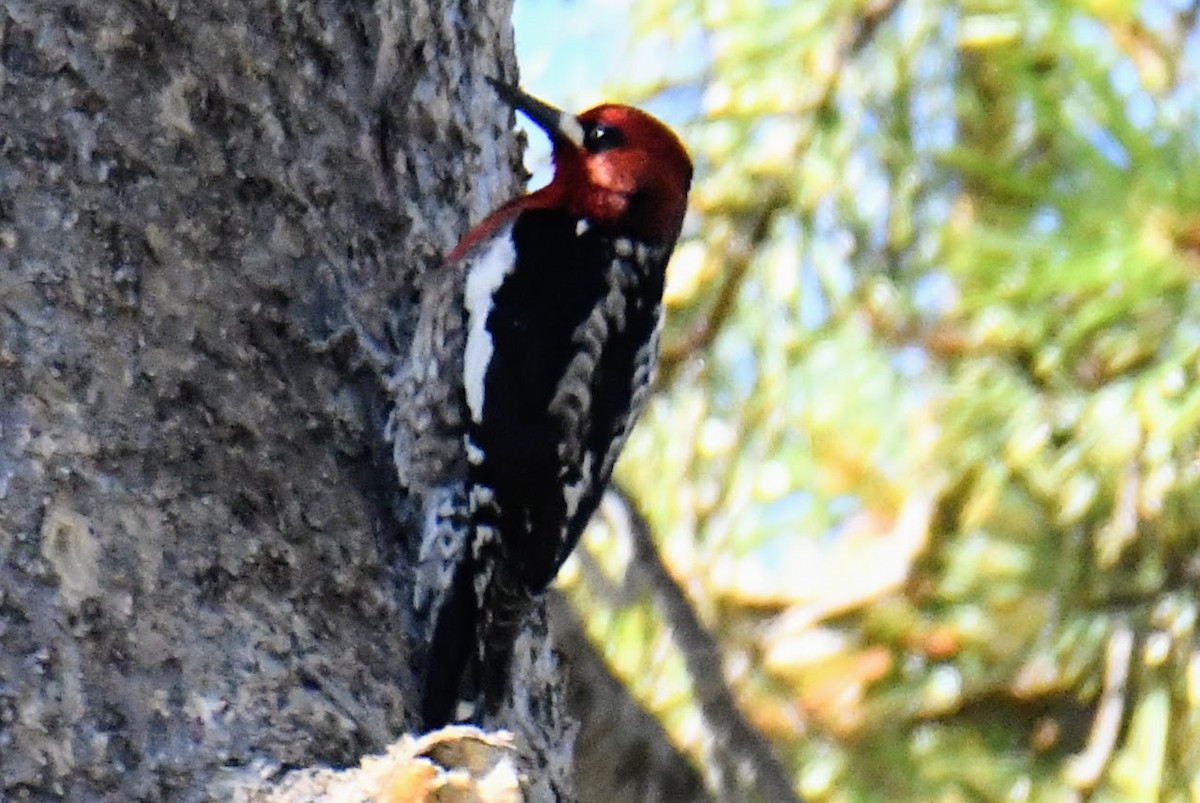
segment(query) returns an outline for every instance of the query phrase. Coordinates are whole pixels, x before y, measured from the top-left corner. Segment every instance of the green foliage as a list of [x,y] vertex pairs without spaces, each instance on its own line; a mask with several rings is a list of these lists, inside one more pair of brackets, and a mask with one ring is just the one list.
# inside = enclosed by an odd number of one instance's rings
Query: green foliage
[[[1200,797],[1200,654],[1195,639],[1200,522],[1200,127],[1196,12],[1182,3],[1044,0],[816,2],[642,0],[638,32],[667,47],[699,49],[692,74],[645,63],[622,97],[650,96],[673,85],[694,87],[702,99],[683,131],[699,166],[691,220],[670,276],[671,319],[661,392],[630,444],[619,479],[639,497],[673,566],[720,640],[743,708],[788,759],[800,789],[815,800],[957,801],[978,800],[1186,800]],[[607,611],[592,624],[615,662],[689,750],[701,750],[685,674],[643,598],[608,597],[577,581],[576,592]]]

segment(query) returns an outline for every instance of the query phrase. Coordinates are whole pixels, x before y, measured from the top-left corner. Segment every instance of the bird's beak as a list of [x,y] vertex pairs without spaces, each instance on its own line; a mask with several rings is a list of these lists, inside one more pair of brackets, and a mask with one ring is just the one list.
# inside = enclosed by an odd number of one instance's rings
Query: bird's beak
[[530,120],[542,129],[556,143],[568,143],[577,148],[582,148],[584,139],[584,129],[576,117],[527,94],[518,88],[502,83],[489,77],[486,79],[504,101],[527,116]]

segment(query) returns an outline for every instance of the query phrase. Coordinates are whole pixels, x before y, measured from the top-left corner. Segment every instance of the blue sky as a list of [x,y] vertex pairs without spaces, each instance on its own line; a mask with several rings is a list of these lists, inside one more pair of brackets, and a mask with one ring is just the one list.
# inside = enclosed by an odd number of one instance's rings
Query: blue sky
[[[566,110],[581,111],[603,101],[631,102],[620,94],[619,84],[665,75],[678,79],[698,71],[704,57],[699,38],[675,35],[671,42],[662,37],[639,37],[634,22],[633,0],[515,0],[513,20],[522,85],[526,91]],[[639,105],[677,128],[697,107],[699,99],[694,88],[687,87],[685,79],[674,81],[685,86]],[[535,174],[534,184],[548,180],[548,145],[541,134],[530,133],[526,164]]]
[[[513,19],[522,86],[527,91],[563,109],[581,110],[603,100],[603,83],[612,73],[628,43],[628,5],[626,0],[515,0]],[[535,175],[532,183],[539,186],[549,179],[549,147],[545,137],[520,116],[520,125],[526,129],[529,146],[526,156],[526,165]]]
[[627,0],[516,0],[513,19],[522,80],[526,90],[557,104],[581,107],[593,105],[601,99],[604,80],[616,71],[628,42],[629,9]]

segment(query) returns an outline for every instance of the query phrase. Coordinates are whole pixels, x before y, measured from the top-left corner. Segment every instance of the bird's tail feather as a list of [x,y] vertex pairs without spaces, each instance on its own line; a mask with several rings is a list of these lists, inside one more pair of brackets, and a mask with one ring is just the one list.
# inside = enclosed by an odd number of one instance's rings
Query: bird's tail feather
[[477,652],[479,616],[479,606],[476,598],[474,560],[468,549],[466,554],[456,568],[451,587],[436,614],[436,622],[425,660],[421,706],[422,720],[425,729],[430,730],[444,726],[455,720],[459,701],[472,696],[464,688],[469,666]]

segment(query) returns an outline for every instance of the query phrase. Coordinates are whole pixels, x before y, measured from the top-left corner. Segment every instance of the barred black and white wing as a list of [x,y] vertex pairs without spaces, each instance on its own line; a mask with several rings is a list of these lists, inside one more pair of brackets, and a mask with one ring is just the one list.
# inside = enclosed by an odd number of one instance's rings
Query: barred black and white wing
[[[458,288],[428,302],[448,309],[432,310],[418,331],[419,356],[403,380],[416,407],[400,417],[417,432],[395,442],[430,461],[434,469],[409,467],[406,475],[433,489],[421,554],[426,567],[425,596],[434,624],[426,671],[426,724],[455,718],[459,700],[469,698],[491,711],[507,697],[512,645],[534,599],[549,584],[576,543],[600,501],[626,437],[644,404],[653,376],[662,317],[661,296],[667,249],[655,249],[613,236],[556,210],[524,210],[452,265]],[[452,367],[460,370],[461,395],[450,399],[443,390],[421,393],[422,382],[443,382]],[[461,458],[441,452],[452,447],[456,427]],[[462,356],[441,353],[442,343],[452,343]],[[447,310],[460,298],[458,319]]]
[[644,405],[657,352],[664,264],[668,254],[613,237],[556,211],[532,210],[520,214],[511,230],[517,261],[498,282],[493,275],[485,320],[481,311],[473,313],[466,348],[469,356],[477,339],[487,341],[477,351],[491,354],[485,368],[474,370],[467,356],[468,474],[472,487],[488,488],[495,522],[487,522],[500,533],[504,554],[530,593],[540,592],[553,578],[596,509],[632,423]]

